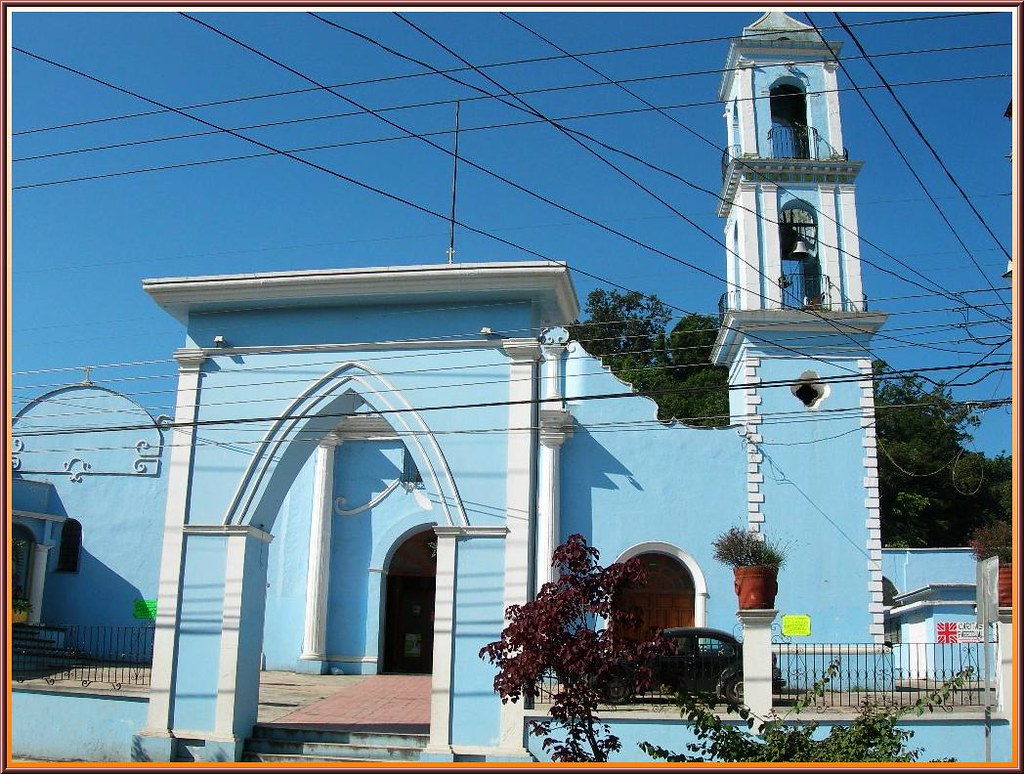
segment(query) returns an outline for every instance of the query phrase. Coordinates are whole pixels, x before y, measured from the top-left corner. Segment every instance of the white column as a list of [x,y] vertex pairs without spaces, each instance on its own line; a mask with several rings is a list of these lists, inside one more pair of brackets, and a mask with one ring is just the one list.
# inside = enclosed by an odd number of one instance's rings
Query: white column
[[851,305],[851,311],[866,311],[863,301],[863,295],[857,213],[855,197],[855,186],[851,184],[838,185],[839,197],[839,208],[837,220],[839,221],[840,243],[843,248],[839,260],[845,283],[846,293]]
[[[737,217],[740,225],[739,261],[738,272],[739,310],[761,309],[764,305],[761,297],[760,256],[758,237],[760,227],[757,211],[757,185],[753,183],[740,182],[737,200],[741,208]],[[770,288],[765,295],[770,295]]]
[[[839,251],[839,240],[835,207],[835,187],[831,185],[820,185],[819,190],[820,198],[818,224],[818,256],[821,273],[831,282],[832,288],[828,299],[829,304],[826,308],[830,310],[843,310],[842,299],[845,289],[845,282],[841,273]],[[824,281],[821,289],[822,293],[830,292]]]
[[560,541],[560,448],[572,431],[572,416],[565,410],[561,392],[562,360],[569,333],[562,327],[546,330],[542,337],[544,400],[540,415],[540,446],[538,452],[538,497],[534,595],[546,583],[554,579],[550,558]]
[[207,737],[233,746],[237,760],[244,739],[249,735],[257,717],[259,682],[259,665],[261,653],[266,589],[266,561],[259,561],[256,552],[265,552],[273,536],[251,526],[218,526],[200,528],[205,539],[226,539],[224,598],[214,733]]
[[[510,359],[507,468],[506,479],[506,525],[508,532],[505,548],[505,575],[504,608],[528,602],[531,569],[530,532],[534,514],[534,471],[536,443],[534,425],[537,420],[536,401],[537,394],[536,373],[540,350],[538,341],[530,339],[506,339],[502,345]],[[499,747],[523,747],[523,702],[514,703],[502,704]]]
[[743,626],[743,656],[744,704],[756,715],[763,718],[767,716],[772,707],[772,667],[771,626],[778,612],[775,608],[766,610],[738,610],[737,616]]
[[451,698],[455,604],[456,548],[461,529],[454,527],[435,527],[437,542],[432,673],[431,677],[429,753],[442,756],[451,755]]
[[765,291],[768,300],[764,304],[764,308],[782,308],[782,290],[777,282],[782,273],[780,236],[779,238],[778,186],[770,183],[763,183],[760,190],[761,202],[761,217],[757,220],[763,234],[762,247],[764,257],[763,264]]
[[741,60],[737,63],[738,71],[737,76],[739,91],[740,127],[740,137],[741,151],[744,156],[758,156],[758,142],[755,117],[756,107],[753,97],[753,78],[754,74],[753,63],[747,60]]
[[190,483],[195,444],[194,439],[199,397],[201,368],[206,356],[202,351],[182,350],[173,355],[179,364],[179,377],[174,424],[171,435],[164,536],[159,580],[152,676],[146,728],[141,733],[147,736],[166,736],[172,721],[172,695],[175,677],[177,628],[179,617],[181,578],[184,563],[183,548],[184,541],[183,528],[188,519]]
[[1014,678],[1013,650],[1014,648],[1012,618],[1012,607],[1001,607],[998,614],[997,655],[997,708],[1009,718],[1016,703],[1014,699],[1014,688],[1019,684]]
[[301,659],[323,661],[326,657],[327,608],[330,570],[334,482],[334,466],[337,446],[341,443],[336,435],[330,434],[318,446],[315,464],[314,489],[308,561],[304,637]]
[[838,65],[836,61],[826,61],[823,68],[824,72],[824,86],[828,127],[828,141],[835,153],[841,154],[844,147],[836,70]]
[[50,546],[36,542],[33,546],[33,556],[31,560],[31,578],[29,582],[29,600],[31,607],[28,617],[28,623],[38,624],[40,620],[46,574],[47,563]]

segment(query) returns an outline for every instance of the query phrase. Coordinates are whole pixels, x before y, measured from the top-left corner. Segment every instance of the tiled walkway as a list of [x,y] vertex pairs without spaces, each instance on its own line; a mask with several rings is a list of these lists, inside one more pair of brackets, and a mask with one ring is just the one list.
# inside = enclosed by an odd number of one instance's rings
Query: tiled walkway
[[260,721],[296,727],[342,729],[379,732],[425,734],[429,732],[430,675],[315,676],[278,672],[266,672],[261,676]]

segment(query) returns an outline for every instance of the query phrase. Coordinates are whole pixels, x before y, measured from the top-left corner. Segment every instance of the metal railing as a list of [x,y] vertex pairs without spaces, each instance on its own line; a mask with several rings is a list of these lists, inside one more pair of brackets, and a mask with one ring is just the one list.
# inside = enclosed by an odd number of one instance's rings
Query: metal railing
[[774,125],[768,131],[767,137],[772,158],[781,159],[785,158],[790,159],[822,160],[827,159],[848,159],[848,154],[845,148],[838,152],[829,143],[822,139],[815,128],[799,125],[790,126],[780,125]]
[[[858,303],[847,297],[840,294],[839,289],[826,274],[815,277],[810,284],[803,275],[783,275],[777,282],[781,289],[783,308],[830,311],[868,312],[868,299],[865,294]],[[722,294],[718,302],[719,324],[724,321],[726,312],[741,309],[741,296],[737,289]],[[807,295],[809,285],[813,285],[817,292],[813,295]]]
[[85,688],[95,683],[119,690],[126,685],[148,686],[150,682],[155,626],[22,626],[16,625],[12,631],[12,677],[17,682],[42,680],[49,684],[77,681]]
[[[955,644],[919,643],[878,646],[874,644],[785,644],[772,645],[785,687],[774,693],[774,705],[791,704],[805,695],[827,672],[831,664],[837,663],[836,673],[824,686],[823,692],[813,700],[812,706],[821,709],[840,707],[858,707],[866,702],[892,706],[908,706],[940,689],[946,682],[967,671],[963,685],[949,692],[946,707],[982,707],[994,699],[994,683],[986,683],[984,671],[984,647],[995,648],[991,643]],[[989,650],[989,664],[994,663],[993,650]]]

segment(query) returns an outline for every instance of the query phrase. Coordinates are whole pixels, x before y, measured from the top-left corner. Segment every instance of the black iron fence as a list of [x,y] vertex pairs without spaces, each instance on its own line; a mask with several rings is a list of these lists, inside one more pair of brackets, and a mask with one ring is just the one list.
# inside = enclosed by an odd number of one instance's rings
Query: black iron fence
[[981,707],[994,700],[994,679],[990,675],[988,683],[991,693],[986,693],[985,648],[989,649],[989,670],[994,669],[994,645],[980,643],[962,644],[909,643],[895,645],[851,644],[775,644],[773,648],[784,685],[773,697],[776,705],[792,704],[802,697],[834,667],[832,675],[811,705],[823,709],[835,707],[860,707],[864,702],[895,706],[908,706],[934,693],[956,677],[961,676],[961,684],[948,690],[945,707]]
[[[775,658],[773,705],[780,707],[791,706],[812,692],[816,683],[824,683],[808,706],[821,710],[860,707],[865,703],[887,706],[911,707],[918,699],[930,697],[959,675],[960,683],[947,691],[943,707],[982,708],[995,700],[995,645],[978,643],[952,645],[929,643],[887,645],[867,644],[783,644],[772,645]],[[719,694],[719,704],[736,697],[719,666],[701,670],[699,662],[694,673],[673,672],[671,685],[656,686],[641,695],[615,695],[614,686],[604,696],[605,704],[671,704],[675,690],[688,688],[708,694]],[[562,688],[554,674],[548,674],[539,683],[535,705],[549,705]],[[985,647],[989,649],[989,678],[986,683]],[[823,682],[831,667],[831,679]]]
[[150,682],[155,628],[151,625],[145,626],[24,626],[14,625],[12,632],[12,677],[17,682],[41,680],[49,684],[79,682],[84,688],[95,684],[119,690],[126,685],[148,686]]

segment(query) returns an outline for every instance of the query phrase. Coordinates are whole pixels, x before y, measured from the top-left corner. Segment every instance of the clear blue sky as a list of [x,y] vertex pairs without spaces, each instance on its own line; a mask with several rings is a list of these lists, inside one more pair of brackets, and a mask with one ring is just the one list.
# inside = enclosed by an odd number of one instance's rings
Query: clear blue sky
[[[653,294],[680,310],[714,313],[724,288],[725,248],[533,115],[482,95],[510,89],[542,115],[648,161],[701,188],[719,191],[724,128],[717,90],[729,39],[758,17],[757,12],[510,12],[511,16],[572,54],[593,53],[584,60],[686,123],[688,132],[612,85],[574,61],[497,12],[411,13],[407,18],[463,58],[485,70],[498,85],[469,70],[454,73],[460,85],[397,55],[402,54],[442,70],[463,65],[450,53],[390,12],[348,12],[338,8],[325,17],[380,42],[391,52],[300,12],[197,13],[198,18],[343,94],[364,108],[383,111],[402,131],[323,90],[238,100],[311,87],[309,82],[174,12],[13,12],[11,45],[160,102],[178,107],[233,100],[188,111],[272,146],[295,151],[315,163],[444,215],[450,207],[451,157],[404,132],[426,133],[434,143],[452,148],[453,100],[462,99],[460,156],[630,236],[642,246],[602,230],[464,164],[459,171],[458,221],[622,286]],[[13,257],[12,268],[14,408],[51,387],[81,380],[81,366],[94,366],[93,381],[127,392],[157,413],[172,413],[176,369],[170,355],[183,341],[182,329],[141,291],[142,278],[320,268],[444,263],[449,225],[441,219],[173,113],[155,113],[153,104],[13,51]],[[1002,115],[1011,96],[1012,18],[1009,12],[944,16],[954,9],[902,12],[839,11],[996,237],[991,236],[964,202],[831,12],[815,11],[810,16],[830,40],[843,40],[841,81],[845,143],[851,158],[865,162],[857,188],[865,286],[872,308],[892,313],[873,353],[900,369],[973,364],[988,352],[986,363],[963,374],[957,398],[989,400],[1011,395],[1011,374],[987,363],[1009,360],[1008,325],[986,317],[979,308],[1007,320],[1010,293],[1003,275],[1011,236],[1011,123]],[[622,156],[602,152],[716,239],[722,238],[715,197]],[[503,243],[457,227],[456,262],[537,259]],[[988,409],[975,446],[991,455],[1010,448],[1010,410]],[[954,228],[947,227],[851,84],[858,85]],[[652,247],[723,277],[714,280],[652,251]],[[581,300],[601,282],[576,274]],[[937,287],[961,295],[967,304],[936,293]]]

